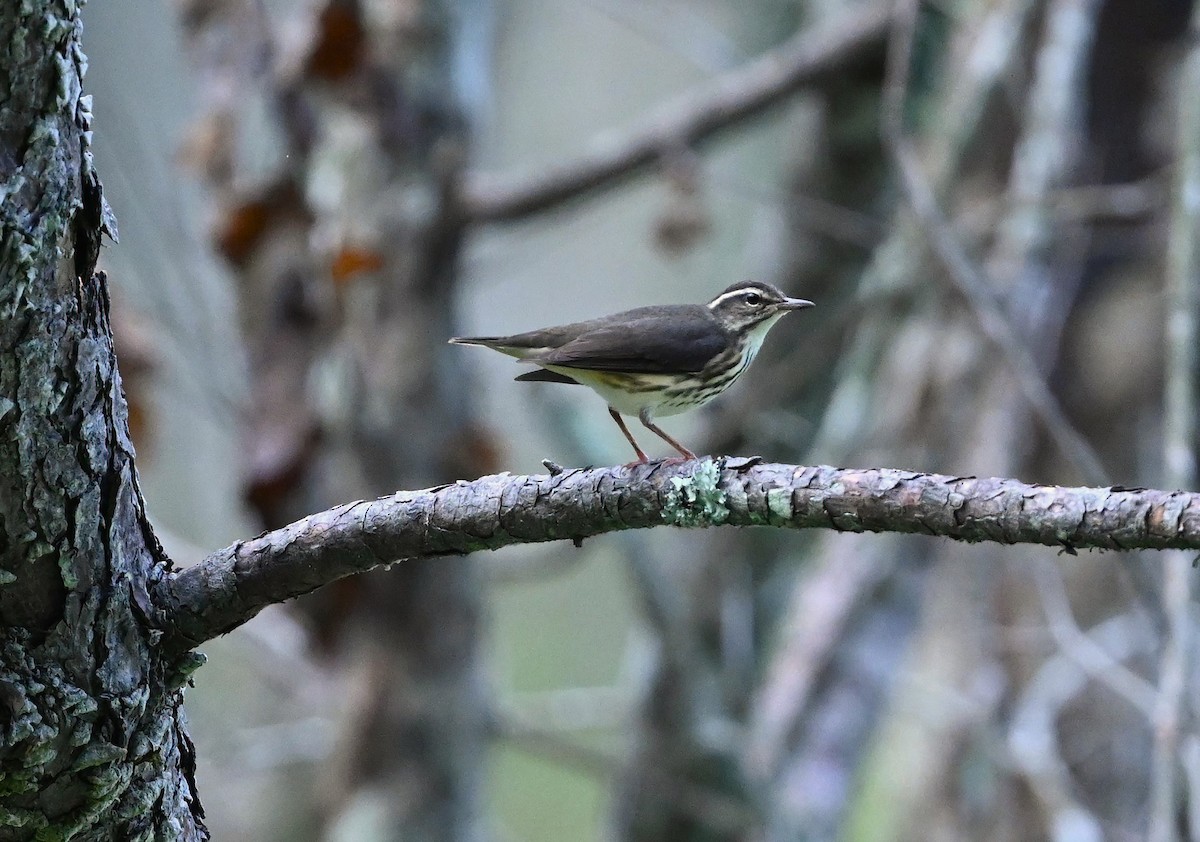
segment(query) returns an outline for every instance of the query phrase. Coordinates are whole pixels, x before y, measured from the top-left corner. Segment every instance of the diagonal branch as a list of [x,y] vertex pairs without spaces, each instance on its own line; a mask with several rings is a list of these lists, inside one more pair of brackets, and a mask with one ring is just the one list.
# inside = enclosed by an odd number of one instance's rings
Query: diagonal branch
[[762,526],[927,534],[971,542],[1030,543],[1063,548],[1200,550],[1200,493],[1030,485],[1009,479],[943,476],[888,469],[859,470],[758,463],[758,459],[725,458],[563,471],[550,475],[516,476],[505,474],[342,505],[217,552],[164,582],[156,594],[177,648],[184,649],[236,628],[268,605],[310,592],[336,579],[401,560],[463,554],[521,543],[582,539],[619,530],[660,526]]
[[463,218],[473,221],[511,221],[552,209],[597,190],[609,187],[637,174],[672,150],[698,143],[762,113],[805,86],[832,76],[882,46],[890,13],[890,3],[883,2],[847,13],[833,24],[803,32],[777,48],[654,110],[618,139],[596,144],[575,159],[531,173],[510,177],[475,174],[467,178],[460,198]]

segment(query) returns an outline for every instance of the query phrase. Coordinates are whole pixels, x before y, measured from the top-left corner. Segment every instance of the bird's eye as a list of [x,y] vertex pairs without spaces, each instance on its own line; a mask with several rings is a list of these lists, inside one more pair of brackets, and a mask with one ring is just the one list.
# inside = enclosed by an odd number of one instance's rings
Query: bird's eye
[[763,300],[760,294],[753,292],[745,293],[744,300],[749,306],[757,306],[761,305]]

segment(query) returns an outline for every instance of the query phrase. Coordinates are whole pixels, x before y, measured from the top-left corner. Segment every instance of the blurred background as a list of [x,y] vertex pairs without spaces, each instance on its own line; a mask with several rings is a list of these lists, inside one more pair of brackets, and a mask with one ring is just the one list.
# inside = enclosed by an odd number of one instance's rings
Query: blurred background
[[[1200,183],[1200,29],[1186,0],[930,0],[892,4],[795,0],[178,0],[171,5],[108,0],[85,12],[99,170],[122,231],[101,262],[115,282],[114,319],[146,497],[165,545],[179,563],[335,503],[496,472],[629,461],[628,447],[591,392],[511,381],[520,369],[503,356],[444,344],[449,335],[514,332],[664,302],[702,302],[737,279],[761,278],[819,305],[776,326],[751,372],[714,404],[664,425],[699,453],[759,454],[772,461],[1009,476],[1042,483],[1193,487],[1196,195]],[[1200,838],[1200,762],[1187,557],[959,545],[919,536],[660,530],[420,563],[339,582],[213,642],[187,701],[208,822],[217,840],[1113,840]],[[551,188],[640,143],[654,154],[563,190]],[[679,131],[685,114],[716,114],[699,132]],[[748,101],[765,85],[772,108],[715,108]]]

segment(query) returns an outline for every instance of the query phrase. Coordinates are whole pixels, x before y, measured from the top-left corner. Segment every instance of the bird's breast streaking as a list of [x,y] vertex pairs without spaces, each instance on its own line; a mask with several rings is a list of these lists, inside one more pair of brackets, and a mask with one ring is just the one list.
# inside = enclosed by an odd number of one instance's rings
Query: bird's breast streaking
[[809,300],[790,298],[769,284],[751,281],[732,285],[704,305],[665,305],[640,308],[601,318],[507,336],[452,338],[451,343],[485,346],[538,366],[537,370],[518,376],[518,380],[585,384],[607,401],[611,414],[643,463],[647,458],[627,428],[620,415],[634,416],[689,459],[695,455],[655,425],[652,418],[674,415],[705,404],[731,386],[748,369],[772,326],[790,311],[814,306]]

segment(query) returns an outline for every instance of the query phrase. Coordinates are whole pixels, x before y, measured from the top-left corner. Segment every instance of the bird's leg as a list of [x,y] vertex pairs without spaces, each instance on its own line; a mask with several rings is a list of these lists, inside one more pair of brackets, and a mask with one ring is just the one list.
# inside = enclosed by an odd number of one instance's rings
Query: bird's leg
[[646,454],[642,451],[618,412],[610,406],[609,408],[610,414],[617,424],[626,438],[637,454],[638,462],[644,463],[648,461]]
[[639,419],[643,425],[656,434],[672,446],[688,460],[693,460],[697,458],[696,454],[681,444],[651,421],[648,411],[644,409],[639,413]]

